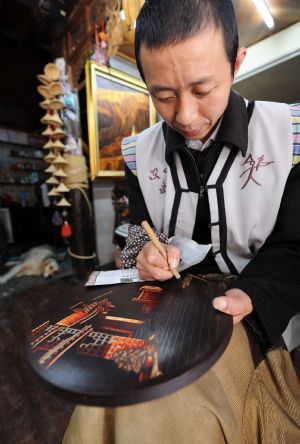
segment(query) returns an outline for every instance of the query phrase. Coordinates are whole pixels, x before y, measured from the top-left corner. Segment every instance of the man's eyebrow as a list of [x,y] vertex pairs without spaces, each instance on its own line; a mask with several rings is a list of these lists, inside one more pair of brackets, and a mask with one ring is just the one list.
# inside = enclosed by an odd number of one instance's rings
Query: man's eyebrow
[[163,91],[176,91],[176,89],[171,87],[162,85],[157,85],[155,84],[151,86],[149,91],[150,91],[151,94],[155,94],[160,92]]
[[[165,85],[161,85],[155,84],[150,87],[150,93],[152,94],[156,94],[162,91],[169,91],[176,92],[176,88],[172,88],[172,87]],[[190,83],[188,86],[191,87],[208,83],[214,78],[211,76],[207,76]]]
[[189,84],[189,86],[195,86],[208,83],[213,80],[213,76],[206,76]]

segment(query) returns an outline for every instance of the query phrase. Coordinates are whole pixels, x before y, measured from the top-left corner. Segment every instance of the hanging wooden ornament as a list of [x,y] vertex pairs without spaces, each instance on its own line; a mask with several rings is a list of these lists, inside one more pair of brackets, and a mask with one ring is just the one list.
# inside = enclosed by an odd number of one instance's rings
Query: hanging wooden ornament
[[39,85],[38,87],[37,85],[37,90],[41,96],[42,95],[45,99],[51,99],[53,97],[49,90],[49,87],[45,85]]
[[63,92],[62,84],[59,82],[53,82],[49,87],[49,91],[52,96],[57,96],[62,94]]
[[44,130],[41,134],[46,137],[52,137],[54,131],[53,130],[49,124],[46,129],[47,130]]
[[66,137],[66,133],[61,127],[57,127],[53,132],[51,136],[53,140],[54,139],[56,140],[59,139]]
[[49,196],[55,197],[60,195],[59,194],[54,186],[48,193],[48,197]]
[[53,63],[47,63],[49,64],[45,65],[44,70],[45,76],[51,80],[52,81],[56,81],[59,79],[60,75],[60,71],[57,65]]
[[71,206],[71,205],[63,196],[62,199],[55,205],[59,206],[63,206],[68,207],[66,206]]
[[40,119],[40,121],[42,124],[51,125],[56,127],[58,126],[62,126],[63,123],[59,116],[57,112],[52,110],[48,110],[46,114]]
[[59,186],[56,189],[57,192],[61,193],[65,193],[70,191],[70,190],[62,181]]
[[72,234],[72,228],[68,221],[65,220],[62,225],[61,228],[61,236],[64,238],[69,238]]
[[50,80],[46,75],[42,74],[39,74],[36,76],[38,80],[39,80],[41,84],[48,86],[51,82],[51,78]]
[[[43,144],[43,149],[48,149],[63,150],[65,149],[65,145],[57,139],[58,140],[56,140],[51,137],[49,141],[44,145]],[[57,157],[56,155],[55,158]]]
[[63,165],[68,164],[68,163],[65,159],[60,153],[54,160],[53,162],[54,164],[58,164]]
[[58,185],[59,183],[59,182],[57,178],[53,176],[51,176],[47,181],[46,179],[46,183],[53,185]]
[[45,150],[54,148],[53,146],[53,142],[50,138],[50,140],[44,144],[42,148],[45,149]]
[[66,146],[58,139],[57,139],[55,140],[54,140],[53,144],[53,148],[55,148],[57,150],[65,150]]
[[51,150],[44,158],[44,160],[48,163],[52,163],[52,162],[55,158],[56,157],[54,153]]
[[47,103],[48,109],[55,110],[60,110],[64,108],[64,102],[56,98],[47,101],[50,103]]
[[54,139],[53,141],[52,139],[52,147],[59,150],[63,150],[65,149],[65,145],[59,140],[58,139]]
[[58,168],[54,174],[55,177],[68,177],[66,173],[60,168],[59,169]]
[[52,100],[48,99],[43,100],[45,101],[39,102],[39,106],[43,109],[47,110],[50,109],[50,106],[49,106],[51,102],[51,101]]
[[55,173],[57,170],[57,168],[52,164],[44,171],[47,173]]

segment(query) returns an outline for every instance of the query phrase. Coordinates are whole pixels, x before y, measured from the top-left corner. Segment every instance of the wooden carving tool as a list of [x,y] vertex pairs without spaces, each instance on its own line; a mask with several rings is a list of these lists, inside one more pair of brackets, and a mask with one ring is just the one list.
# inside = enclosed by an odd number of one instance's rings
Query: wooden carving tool
[[[168,261],[167,254],[166,250],[160,242],[155,233],[147,221],[143,221],[141,224],[142,227],[145,231],[153,244],[165,259]],[[177,269],[176,268],[172,268],[169,266],[170,271],[171,271],[175,278],[180,280],[180,275]]]

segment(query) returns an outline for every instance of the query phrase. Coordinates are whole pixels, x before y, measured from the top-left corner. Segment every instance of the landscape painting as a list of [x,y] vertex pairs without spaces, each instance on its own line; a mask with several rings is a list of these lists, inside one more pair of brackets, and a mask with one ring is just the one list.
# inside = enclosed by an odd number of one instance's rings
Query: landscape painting
[[139,133],[155,122],[155,112],[149,94],[143,82],[133,77],[109,68],[91,63],[89,69],[89,80],[87,84],[89,94],[87,95],[88,101],[88,112],[89,138],[92,178],[105,177],[116,177],[124,175],[124,164],[121,153],[121,142],[123,138]]

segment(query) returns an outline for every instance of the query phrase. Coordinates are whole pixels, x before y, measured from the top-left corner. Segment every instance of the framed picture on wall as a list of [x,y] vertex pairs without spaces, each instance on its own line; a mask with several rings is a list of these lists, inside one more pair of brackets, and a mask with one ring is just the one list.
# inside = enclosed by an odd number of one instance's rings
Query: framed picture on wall
[[124,165],[121,153],[121,142],[123,138],[139,133],[156,122],[156,113],[145,85],[142,81],[134,77],[104,65],[97,65],[94,61],[89,61],[86,66],[87,109],[91,175],[92,180],[99,178],[108,177],[114,178],[124,176]]

